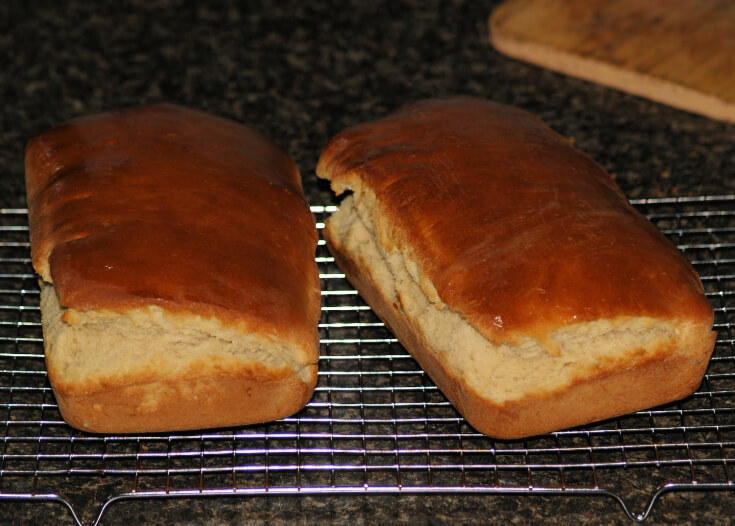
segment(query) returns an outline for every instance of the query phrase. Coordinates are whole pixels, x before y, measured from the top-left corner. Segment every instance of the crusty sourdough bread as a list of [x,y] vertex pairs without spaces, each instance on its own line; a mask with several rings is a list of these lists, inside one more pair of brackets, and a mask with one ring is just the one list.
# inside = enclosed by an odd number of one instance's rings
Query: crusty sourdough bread
[[317,171],[338,193],[351,192],[327,223],[326,240],[336,260],[349,279],[460,412],[479,431],[500,438],[523,437],[600,420],[681,398],[698,387],[714,345],[713,313],[695,271],[670,242],[629,205],[608,174],[531,115],[484,100],[458,97],[418,102],[381,119],[345,130],[332,139],[322,152]]
[[30,142],[26,154],[26,174],[33,264],[42,279],[41,306],[48,374],[63,417],[74,427],[93,432],[153,432],[248,424],[286,417],[305,406],[316,384],[318,354],[319,282],[314,257],[317,239],[314,222],[302,194],[300,178],[294,162],[271,141],[243,125],[176,106],[154,105],[84,117],[43,133]]

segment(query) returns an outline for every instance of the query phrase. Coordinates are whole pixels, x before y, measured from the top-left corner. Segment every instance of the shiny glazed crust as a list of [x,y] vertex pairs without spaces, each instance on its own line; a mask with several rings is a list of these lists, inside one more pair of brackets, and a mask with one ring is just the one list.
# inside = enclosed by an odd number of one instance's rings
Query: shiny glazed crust
[[244,331],[271,333],[299,345],[309,342],[309,360],[317,361],[316,324],[320,314],[319,284],[314,255],[317,239],[313,218],[303,198],[299,173],[292,159],[272,141],[246,126],[193,110],[170,105],[152,105],[82,117],[42,133],[30,141],[26,151],[26,178],[33,266],[45,282],[54,284],[62,306],[87,311],[110,309],[123,313],[133,308],[155,304],[171,312],[196,313]]
[[530,334],[540,340],[562,325],[628,315],[667,319],[679,318],[711,324],[713,314],[696,272],[675,246],[629,204],[610,176],[597,164],[528,112],[469,96],[425,100],[401,108],[386,117],[346,129],[324,146],[316,174],[329,180],[337,194],[366,187],[381,205],[378,221],[383,223],[381,244],[395,243],[397,248],[416,261],[420,280],[430,282],[440,300],[460,313],[490,341],[499,342]]
[[42,280],[42,316],[48,374],[63,416],[68,423],[85,431],[114,433],[151,432],[243,425],[277,419],[297,412],[307,403],[316,385],[319,350],[317,327],[320,311],[319,281],[314,256],[317,239],[313,218],[304,200],[298,170],[290,157],[268,139],[248,127],[203,113],[171,105],[154,105],[84,117],[50,130],[31,140],[26,151],[26,176],[33,263]]
[[603,169],[530,114],[487,101],[468,97],[450,97],[409,104],[384,118],[347,129],[332,139],[322,152],[317,171],[337,193],[354,192],[326,224],[327,245],[347,277],[472,426],[497,438],[517,438],[592,422],[675,400],[693,392],[699,385],[714,346],[713,313],[696,273],[678,249],[632,207]]

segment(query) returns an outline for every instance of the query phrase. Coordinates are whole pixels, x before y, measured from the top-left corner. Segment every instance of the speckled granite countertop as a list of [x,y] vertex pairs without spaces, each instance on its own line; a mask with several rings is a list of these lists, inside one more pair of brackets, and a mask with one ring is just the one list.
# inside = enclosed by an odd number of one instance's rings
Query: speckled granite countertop
[[[487,20],[493,1],[468,1],[312,2],[202,2],[197,7],[175,0],[124,2],[26,2],[11,0],[0,4],[0,100],[0,207],[24,207],[23,152],[27,139],[53,125],[86,113],[156,101],[175,102],[236,119],[269,135],[295,158],[302,171],[310,204],[335,203],[326,185],[315,180],[314,169],[321,148],[332,134],[351,124],[377,117],[403,104],[424,97],[458,93],[480,95],[532,111],[611,171],[629,198],[735,193],[735,126],[700,117],[507,59],[488,45]],[[531,522],[595,524],[625,521],[622,511],[611,498],[514,497],[380,497],[282,497],[114,504],[102,524],[148,523],[249,524],[308,523],[525,523]],[[665,496],[648,523],[729,523],[735,504],[735,492]],[[0,503],[0,514],[10,523],[69,520],[61,505]]]

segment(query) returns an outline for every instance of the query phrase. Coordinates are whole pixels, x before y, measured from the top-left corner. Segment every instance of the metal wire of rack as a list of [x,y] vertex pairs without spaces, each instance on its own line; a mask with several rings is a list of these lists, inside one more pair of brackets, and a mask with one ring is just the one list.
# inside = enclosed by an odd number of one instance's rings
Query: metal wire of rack
[[[645,521],[662,493],[689,490],[735,490],[735,195],[639,200],[632,202],[678,245],[700,274],[716,314],[717,345],[700,389],[686,400],[587,426],[517,441],[497,441],[477,433],[460,416],[344,278],[321,241],[316,254],[322,281],[321,357],[318,387],[309,405],[296,416],[263,425],[189,433],[106,436],[82,433],[67,426],[60,416],[45,373],[37,280],[30,263],[26,209],[0,209],[0,425],[2,429],[0,468],[0,501],[35,500],[65,505],[76,524],[97,524],[113,503],[121,500],[174,497],[260,496],[271,494],[549,494],[606,496],[615,499],[630,519]],[[319,227],[334,207],[313,206]],[[94,494],[108,495],[104,501],[95,501]],[[643,503],[642,509],[634,510],[630,502]]]

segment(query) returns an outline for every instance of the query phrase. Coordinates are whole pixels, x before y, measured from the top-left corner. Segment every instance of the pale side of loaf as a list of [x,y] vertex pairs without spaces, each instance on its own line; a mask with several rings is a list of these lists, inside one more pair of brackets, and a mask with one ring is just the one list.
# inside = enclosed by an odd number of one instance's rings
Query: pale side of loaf
[[25,156],[33,263],[41,278],[41,308],[48,375],[62,415],[70,425],[90,432],[127,433],[167,431],[243,425],[279,419],[299,411],[308,401],[316,385],[318,353],[319,283],[314,257],[317,239],[313,218],[302,196],[299,173],[290,158],[269,140],[243,125],[171,105],[156,105],[84,117],[44,133],[30,142]]
[[317,174],[331,180],[336,193],[351,192],[327,223],[326,242],[348,278],[470,424],[481,432],[500,438],[518,438],[588,423],[679,399],[693,392],[699,385],[714,345],[713,314],[695,272],[671,243],[629,205],[603,170],[534,118],[522,112],[482,100],[460,97],[419,102],[380,120],[345,130],[324,147]]

